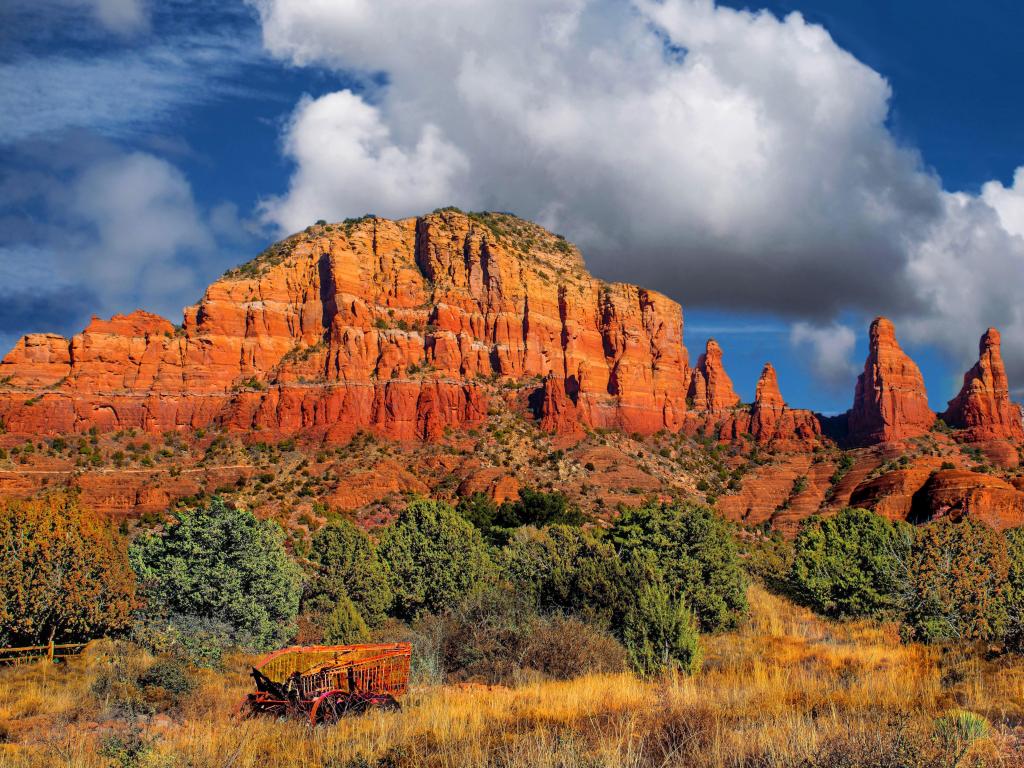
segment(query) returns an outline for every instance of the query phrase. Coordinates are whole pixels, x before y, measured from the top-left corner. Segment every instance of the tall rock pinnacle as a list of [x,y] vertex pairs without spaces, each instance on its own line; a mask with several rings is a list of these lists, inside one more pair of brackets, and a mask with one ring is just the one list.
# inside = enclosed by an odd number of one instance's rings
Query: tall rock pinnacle
[[900,347],[896,339],[894,326],[888,318],[880,317],[874,320],[870,328],[870,348],[863,372],[858,378],[853,406],[849,414],[849,440],[855,444],[870,444],[904,439],[927,433],[935,421],[935,414],[929,409],[923,377],[918,367]]
[[722,411],[737,406],[740,400],[733,387],[732,381],[726,372],[722,363],[722,349],[714,339],[709,339],[706,344],[706,351],[700,357],[691,375],[688,397],[692,402],[694,410],[710,412]]
[[981,338],[979,346],[979,360],[964,376],[964,383],[958,395],[950,402],[947,410],[942,416],[949,425],[968,430],[968,439],[979,440],[1006,438],[1024,438],[1024,429],[1019,408],[1010,401],[1008,380],[1001,354],[1001,339],[998,330],[990,327]]

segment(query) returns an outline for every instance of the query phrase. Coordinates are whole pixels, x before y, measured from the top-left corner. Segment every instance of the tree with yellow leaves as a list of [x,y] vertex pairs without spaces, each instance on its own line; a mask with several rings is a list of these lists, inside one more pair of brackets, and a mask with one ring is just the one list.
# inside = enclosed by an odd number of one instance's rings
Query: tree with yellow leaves
[[43,499],[30,501],[7,501],[0,503],[0,643],[11,644],[85,640],[126,628],[136,605],[135,577],[128,560],[126,540],[118,534],[109,520],[81,507],[74,495],[55,494]]

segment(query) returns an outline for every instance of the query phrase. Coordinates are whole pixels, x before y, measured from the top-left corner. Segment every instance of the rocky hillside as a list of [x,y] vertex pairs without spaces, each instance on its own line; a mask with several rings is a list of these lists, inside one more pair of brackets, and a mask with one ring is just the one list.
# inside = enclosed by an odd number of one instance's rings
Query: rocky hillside
[[[984,494],[1024,520],[1024,499],[1014,482],[1023,430],[1019,407],[1012,403],[995,329],[982,337],[980,358],[940,421],[929,408],[922,373],[899,346],[892,322],[880,317],[870,327],[870,351],[848,415],[828,420],[785,403],[772,364],[765,364],[752,405],[741,404],[724,366],[724,350],[712,339],[690,368],[680,305],[653,290],[593,278],[574,245],[536,225],[507,214],[445,210],[396,222],[375,217],[309,226],[213,283],[198,304],[185,310],[181,325],[143,311],[93,322],[71,339],[48,334],[25,335],[0,363],[0,494],[29,495],[55,483],[79,487],[99,506],[121,513],[159,510],[181,498],[233,488],[255,506],[295,514],[315,503],[369,511],[381,500],[408,493],[513,495],[525,483],[567,488],[594,512],[647,495],[702,495],[740,522],[791,527],[803,517],[854,500],[908,518],[950,513]],[[369,435],[394,445],[375,468],[338,460],[351,442]],[[321,484],[284,479],[278,484],[278,471],[320,473]],[[283,446],[275,463],[253,446]],[[968,472],[972,477],[940,477],[932,472]]]

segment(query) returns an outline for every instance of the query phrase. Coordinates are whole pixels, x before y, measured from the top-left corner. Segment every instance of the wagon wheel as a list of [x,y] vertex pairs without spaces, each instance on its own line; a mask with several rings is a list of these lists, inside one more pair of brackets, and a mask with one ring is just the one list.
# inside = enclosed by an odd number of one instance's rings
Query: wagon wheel
[[387,693],[381,693],[379,694],[373,694],[366,702],[367,708],[376,708],[385,711],[397,711],[401,709],[401,705],[395,697]]
[[323,694],[315,700],[310,710],[309,718],[311,725],[324,724],[334,724],[348,712],[349,706],[348,698],[345,692],[338,690],[332,690]]

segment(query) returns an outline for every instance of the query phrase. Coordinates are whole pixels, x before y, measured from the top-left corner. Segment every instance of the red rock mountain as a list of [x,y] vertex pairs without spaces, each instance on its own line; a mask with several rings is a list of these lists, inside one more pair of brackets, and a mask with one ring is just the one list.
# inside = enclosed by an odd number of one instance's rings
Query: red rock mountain
[[857,381],[853,406],[848,415],[849,441],[857,446],[905,439],[927,433],[935,421],[935,415],[929,408],[923,378],[918,367],[903,351],[896,340],[894,327],[891,321],[880,316],[871,323],[869,352],[864,369]]
[[0,364],[0,421],[10,432],[30,434],[80,433],[90,429],[186,430],[215,425],[231,430],[308,434],[342,442],[364,428],[398,439],[434,437],[447,428],[478,423],[509,394],[509,384],[533,386],[538,414],[554,430],[581,424],[649,433],[683,425],[689,373],[679,305],[658,293],[626,284],[608,284],[589,276],[575,247],[537,226],[508,215],[440,211],[421,218],[391,221],[373,217],[314,227],[284,240],[211,285],[198,305],[186,309],[182,327],[145,312],[94,321],[72,340],[50,335],[26,335]]
[[949,402],[948,410],[942,416],[948,425],[964,429],[968,440],[977,441],[1004,438],[1024,439],[1024,428],[1019,407],[1010,401],[1008,380],[1001,355],[1001,340],[999,332],[994,328],[989,328],[980,340],[978,363],[965,374],[963,386],[958,395]]

